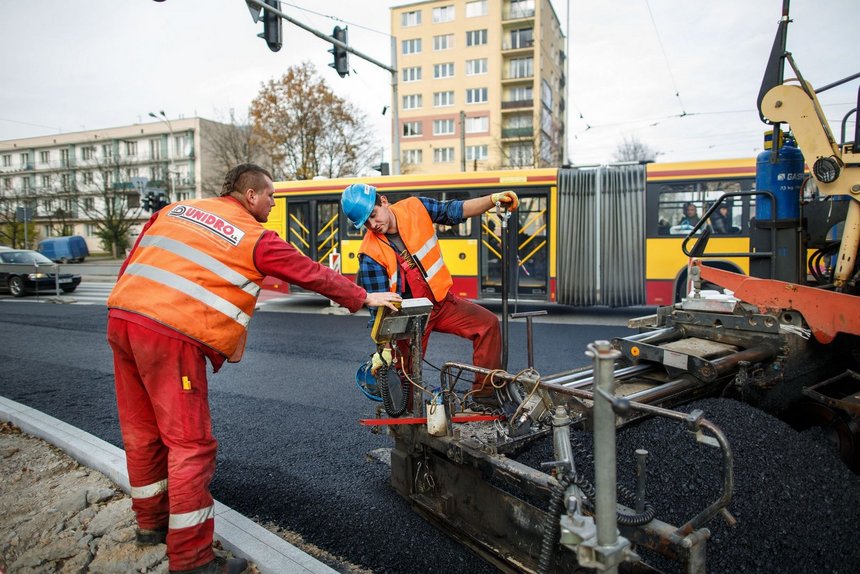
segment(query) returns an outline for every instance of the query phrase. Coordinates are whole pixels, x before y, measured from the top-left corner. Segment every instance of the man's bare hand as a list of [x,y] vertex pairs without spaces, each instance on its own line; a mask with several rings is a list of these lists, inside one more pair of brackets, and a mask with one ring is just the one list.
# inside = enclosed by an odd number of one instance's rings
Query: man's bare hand
[[370,307],[379,307],[384,306],[396,311],[398,309],[393,303],[403,301],[399,294],[392,292],[375,292],[373,293],[368,293],[364,303]]

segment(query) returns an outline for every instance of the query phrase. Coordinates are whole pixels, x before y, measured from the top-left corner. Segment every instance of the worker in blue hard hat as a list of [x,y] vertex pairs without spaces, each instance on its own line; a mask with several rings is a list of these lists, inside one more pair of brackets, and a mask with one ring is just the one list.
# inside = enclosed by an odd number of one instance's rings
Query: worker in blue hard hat
[[[514,191],[503,191],[472,199],[441,201],[429,198],[410,197],[392,204],[372,186],[364,184],[352,184],[345,189],[341,198],[341,207],[354,227],[367,227],[359,252],[358,283],[369,292],[395,291],[405,297],[426,297],[434,303],[422,341],[422,354],[426,349],[431,331],[453,334],[473,341],[473,365],[491,370],[501,369],[501,335],[499,322],[494,313],[451,292],[452,277],[443,260],[434,225],[458,225],[468,218],[478,216],[500,204],[511,210],[518,208],[519,200]],[[495,398],[494,389],[483,380],[475,380],[470,395],[480,402],[492,403]]]

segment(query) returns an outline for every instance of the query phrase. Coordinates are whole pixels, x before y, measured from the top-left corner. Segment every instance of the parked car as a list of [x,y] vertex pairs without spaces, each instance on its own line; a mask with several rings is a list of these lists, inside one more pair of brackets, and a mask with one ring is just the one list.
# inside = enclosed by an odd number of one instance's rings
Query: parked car
[[[39,252],[31,250],[1,250],[0,255],[0,289],[6,290],[16,297],[21,297],[28,293],[51,293],[55,291],[56,281],[57,265]],[[58,280],[60,289],[64,292],[71,292],[75,290],[82,280],[79,274],[61,273]]]
[[88,248],[85,239],[81,236],[65,236],[63,237],[48,238],[39,242],[38,247],[38,251],[53,261],[65,264],[71,262],[83,262],[89,254]]

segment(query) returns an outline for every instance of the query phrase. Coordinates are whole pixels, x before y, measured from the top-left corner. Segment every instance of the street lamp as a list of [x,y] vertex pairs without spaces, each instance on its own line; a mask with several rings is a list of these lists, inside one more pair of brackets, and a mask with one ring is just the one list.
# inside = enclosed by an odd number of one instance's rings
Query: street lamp
[[160,110],[157,116],[154,112],[151,112],[147,115],[166,124],[169,132],[168,146],[167,144],[166,149],[168,163],[167,170],[168,192],[169,194],[168,201],[176,200],[174,192],[174,186],[172,182],[173,168],[172,158],[170,152],[170,142],[173,138],[173,133],[172,126],[164,111]]

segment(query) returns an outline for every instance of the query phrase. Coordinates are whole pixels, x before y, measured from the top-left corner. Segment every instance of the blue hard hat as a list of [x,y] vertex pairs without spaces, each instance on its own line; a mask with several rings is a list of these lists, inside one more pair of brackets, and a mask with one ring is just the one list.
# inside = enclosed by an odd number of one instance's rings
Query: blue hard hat
[[380,392],[376,379],[371,372],[372,361],[368,360],[358,368],[355,378],[357,386],[366,397],[377,402],[381,402],[382,398]]
[[360,183],[348,185],[342,193],[341,202],[342,209],[349,220],[355,228],[360,229],[366,222],[372,211],[376,201],[376,188],[370,185]]

